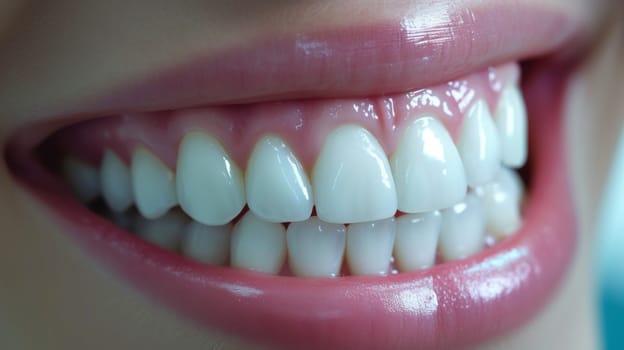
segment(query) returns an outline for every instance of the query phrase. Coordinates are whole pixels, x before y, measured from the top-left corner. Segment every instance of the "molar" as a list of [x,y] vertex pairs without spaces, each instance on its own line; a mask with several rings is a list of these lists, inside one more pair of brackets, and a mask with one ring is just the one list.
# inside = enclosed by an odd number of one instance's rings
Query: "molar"
[[245,197],[243,177],[239,168],[230,158],[218,141],[211,136],[201,132],[191,132],[185,136],[180,145],[177,164],[176,186],[178,198],[181,207],[192,219],[207,225],[222,225],[227,223],[237,216],[245,205]]
[[312,178],[317,215],[324,221],[332,223],[352,223],[372,221],[388,218],[395,214],[397,207],[397,196],[393,176],[385,153],[378,141],[368,130],[356,125],[343,125],[332,131],[328,136],[318,158],[313,171]]
[[256,215],[264,220],[272,222],[289,222],[302,221],[310,217],[313,205],[311,186],[308,177],[300,163],[291,150],[281,139],[274,137],[264,137],[256,145],[249,160],[245,174],[247,201],[249,207]]

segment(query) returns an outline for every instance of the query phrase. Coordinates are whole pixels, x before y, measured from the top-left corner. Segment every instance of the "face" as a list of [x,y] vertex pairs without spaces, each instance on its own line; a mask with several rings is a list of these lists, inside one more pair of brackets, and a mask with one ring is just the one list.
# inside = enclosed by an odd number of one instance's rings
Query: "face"
[[596,204],[624,112],[622,90],[622,12],[617,1],[562,0],[480,1],[373,1],[260,2],[62,1],[56,3],[9,1],[0,6],[0,140],[4,157],[0,171],[0,222],[4,232],[0,246],[0,323],[2,344],[20,348],[245,348],[368,348],[589,349],[597,346],[592,294],[592,230]]

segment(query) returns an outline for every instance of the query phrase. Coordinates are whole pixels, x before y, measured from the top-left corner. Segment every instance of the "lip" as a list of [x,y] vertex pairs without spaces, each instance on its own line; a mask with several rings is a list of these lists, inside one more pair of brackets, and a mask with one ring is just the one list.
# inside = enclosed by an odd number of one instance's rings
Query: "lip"
[[[576,239],[574,216],[569,193],[563,144],[561,102],[565,81],[557,72],[544,73],[546,69],[524,76],[531,122],[531,192],[523,226],[513,237],[471,258],[436,266],[427,270],[382,278],[348,277],[333,280],[278,277],[199,264],[154,247],[93,214],[59,190],[58,180],[43,167],[31,150],[47,131],[28,136],[24,128],[17,131],[6,146],[5,157],[18,182],[45,204],[54,218],[93,256],[154,298],[203,324],[239,336],[269,344],[302,348],[351,348],[355,349],[396,348],[447,349],[477,344],[510,331],[530,319],[549,299],[564,274],[573,255]],[[314,55],[306,62],[301,51],[287,49],[301,43],[301,36],[263,43],[210,58],[203,57],[118,90],[104,98],[78,107],[77,114],[103,114],[115,111],[165,109],[187,106],[296,97],[315,97],[390,92],[447,79],[485,65],[548,53],[568,42],[580,31],[578,25],[561,14],[528,8],[516,17],[508,16],[516,24],[539,24],[527,27],[529,34],[522,45],[508,43],[490,49],[477,59],[479,48],[486,49],[493,39],[486,34],[495,29],[502,39],[514,37],[509,22],[499,20],[501,9],[488,8],[471,11],[480,19],[469,24],[452,15],[448,18],[457,32],[440,31],[433,27],[414,27],[417,32],[437,33],[418,41],[406,28],[405,23],[332,33],[305,35],[306,43],[324,43],[336,53],[330,58]],[[249,64],[251,52],[261,61],[269,59],[272,52],[288,52],[271,66],[285,59],[289,62],[275,79],[263,80],[266,71]],[[361,47],[356,45],[363,37],[371,38],[371,54],[360,57]],[[563,25],[562,36],[547,40],[541,34]],[[352,57],[353,74],[347,76],[340,72],[347,57]],[[426,78],[388,80],[383,77],[415,76],[432,71]],[[470,48],[458,42],[471,37],[475,30],[479,35]],[[305,65],[309,68],[302,74],[292,75]],[[239,78],[227,80],[227,76],[234,73]],[[202,71],[201,79],[190,78]],[[455,52],[462,60],[454,61]]]
[[547,54],[565,59],[569,54],[578,52],[588,44],[588,22],[577,15],[545,6],[501,3],[496,1],[480,6],[460,4],[454,7],[442,0],[434,4],[408,6],[403,17],[388,21],[368,23],[362,26],[293,34],[277,37],[256,36],[241,44],[209,55],[200,53],[133,78],[89,98],[51,112],[36,110],[30,118],[48,120],[71,116],[80,118],[130,112],[174,109],[186,107],[306,98],[341,97],[356,97],[394,93],[421,88],[459,77],[486,67]]

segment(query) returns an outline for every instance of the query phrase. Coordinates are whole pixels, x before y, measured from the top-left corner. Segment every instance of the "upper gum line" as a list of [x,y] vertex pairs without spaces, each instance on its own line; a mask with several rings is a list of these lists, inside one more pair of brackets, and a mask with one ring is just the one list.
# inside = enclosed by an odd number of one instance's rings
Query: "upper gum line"
[[393,154],[402,132],[410,122],[422,116],[433,116],[443,124],[455,141],[458,137],[459,131],[466,112],[478,100],[484,100],[492,112],[495,109],[504,86],[515,85],[519,79],[519,67],[514,62],[495,68],[490,68],[428,88],[373,98],[308,100],[263,103],[250,105],[197,108],[157,112],[123,114],[119,116],[96,119],[70,126],[63,130],[60,137],[53,138],[56,147],[83,160],[93,164],[99,164],[104,147],[111,149],[129,165],[134,148],[142,146],[150,150],[170,168],[175,169],[179,144],[186,134],[192,131],[202,131],[216,138],[223,146],[233,160],[243,169],[255,144],[262,136],[269,135],[277,136],[284,140],[297,156],[306,171],[311,171],[324,141],[330,131],[343,124],[356,124],[365,128],[375,136],[388,156]]

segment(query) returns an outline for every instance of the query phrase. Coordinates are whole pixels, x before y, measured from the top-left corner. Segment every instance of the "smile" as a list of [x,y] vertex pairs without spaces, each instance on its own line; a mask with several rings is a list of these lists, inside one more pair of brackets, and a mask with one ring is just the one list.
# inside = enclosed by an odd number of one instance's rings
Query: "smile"
[[[576,238],[563,149],[561,99],[572,64],[557,64],[552,55],[576,38],[580,30],[571,18],[537,9],[523,9],[503,26],[497,9],[473,9],[467,22],[463,12],[427,24],[404,19],[398,24],[344,30],[330,33],[308,33],[231,50],[218,57],[204,57],[148,78],[58,117],[54,123],[34,123],[16,131],[5,150],[6,161],[18,181],[41,202],[86,252],[153,299],[202,324],[275,346],[357,349],[398,348],[447,349],[477,344],[516,328],[536,314],[556,288],[572,256]],[[513,40],[514,25],[530,25],[521,44]],[[556,26],[558,37],[544,38]]]

